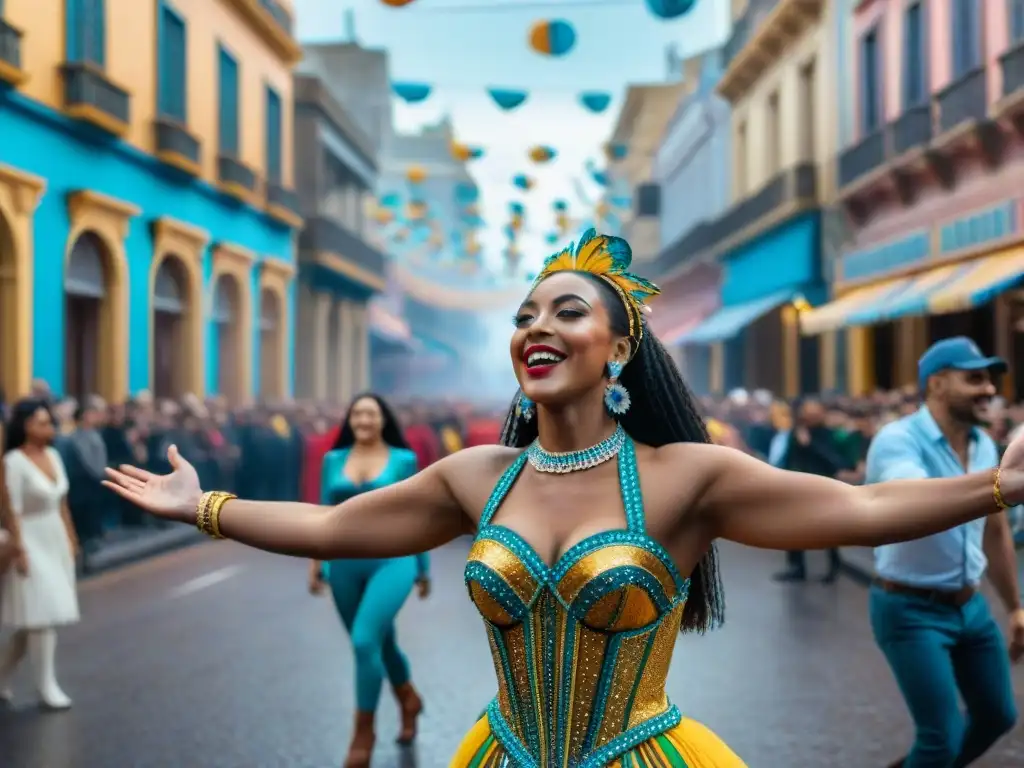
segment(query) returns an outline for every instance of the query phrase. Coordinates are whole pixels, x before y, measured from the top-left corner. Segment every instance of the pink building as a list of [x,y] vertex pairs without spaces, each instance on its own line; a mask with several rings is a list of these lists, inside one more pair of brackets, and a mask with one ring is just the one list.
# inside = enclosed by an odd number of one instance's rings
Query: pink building
[[[861,0],[853,10],[852,39],[843,41],[853,82],[855,139],[839,152],[839,200],[849,222],[835,267],[832,303],[806,315],[804,333],[845,335],[845,369],[848,388],[855,392],[914,383],[916,359],[931,340],[959,332],[972,336],[982,347],[1010,358],[1017,343],[1011,327],[1024,312],[1009,291],[1024,273],[1024,212],[1021,205],[1024,171],[1024,0]],[[1024,385],[1023,371],[1016,371],[1016,383]]]

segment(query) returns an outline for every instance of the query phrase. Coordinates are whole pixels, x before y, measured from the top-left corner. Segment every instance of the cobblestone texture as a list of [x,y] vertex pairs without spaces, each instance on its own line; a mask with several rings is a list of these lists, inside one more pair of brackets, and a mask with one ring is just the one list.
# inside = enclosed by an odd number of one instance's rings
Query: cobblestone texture
[[[314,599],[305,592],[306,564],[221,543],[198,546],[92,579],[81,586],[84,622],[61,633],[59,665],[62,682],[77,706],[69,713],[40,715],[32,706],[25,671],[18,677],[20,695],[13,710],[0,713],[0,766],[15,768],[322,768],[341,765],[350,730],[353,699],[350,647],[328,599]],[[884,661],[872,642],[866,615],[867,590],[845,578],[836,585],[780,585],[769,581],[783,556],[729,545],[722,548],[728,603],[728,626],[712,635],[681,637],[669,684],[670,694],[685,712],[714,728],[754,768],[879,768],[904,753],[910,740],[910,723]],[[495,685],[482,628],[463,590],[461,572],[468,542],[457,542],[434,555],[435,593],[427,603],[411,599],[400,619],[400,640],[412,661],[415,681],[427,700],[420,740],[413,752],[403,755],[391,740],[396,728],[395,704],[386,692],[382,702],[377,768],[444,768],[454,747],[494,692]],[[1024,728],[1018,728],[980,765],[992,768],[1024,765]],[[1024,668],[1014,671],[1019,703],[1024,710]],[[193,579],[214,573],[205,588]]]

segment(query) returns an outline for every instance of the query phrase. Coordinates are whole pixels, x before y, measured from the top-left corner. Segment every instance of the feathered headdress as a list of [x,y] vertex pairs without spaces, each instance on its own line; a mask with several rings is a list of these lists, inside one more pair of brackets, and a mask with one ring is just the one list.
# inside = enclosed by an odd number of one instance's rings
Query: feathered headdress
[[555,273],[563,271],[573,271],[590,273],[606,281],[617,293],[625,306],[629,320],[630,336],[638,346],[643,334],[642,313],[651,309],[644,302],[660,293],[660,289],[651,282],[627,271],[633,258],[629,244],[622,238],[599,234],[592,228],[584,232],[578,244],[571,244],[561,251],[547,258],[533,285]]

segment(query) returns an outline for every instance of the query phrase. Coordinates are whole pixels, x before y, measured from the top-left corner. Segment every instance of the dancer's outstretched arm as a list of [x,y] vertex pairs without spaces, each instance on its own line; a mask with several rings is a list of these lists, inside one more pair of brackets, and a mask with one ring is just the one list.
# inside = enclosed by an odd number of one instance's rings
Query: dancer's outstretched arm
[[[996,497],[1011,505],[1024,502],[1024,442],[1019,437],[1007,448],[1002,461],[997,495],[994,469],[944,479],[899,479],[866,486],[855,486],[811,474],[783,471],[732,450],[711,446],[683,446],[689,453],[688,465],[704,479],[697,510],[712,537],[721,537],[753,546],[785,550],[820,549],[849,545],[875,546],[923,537],[990,514],[1003,514]],[[893,432],[880,436],[871,451],[887,453],[875,458],[883,462],[908,462],[917,448]],[[917,478],[926,475],[922,468]]]
[[[434,464],[405,481],[353,497],[335,508],[301,503],[231,500],[221,507],[218,526],[225,537],[268,551],[323,560],[343,558],[384,558],[425,552],[473,530],[474,526],[450,488],[451,473],[480,472],[493,458],[494,446],[460,452]],[[195,470],[172,445],[167,454],[174,472],[161,476],[130,466],[107,470],[109,479],[103,483],[129,501],[157,516],[195,525],[202,492]]]

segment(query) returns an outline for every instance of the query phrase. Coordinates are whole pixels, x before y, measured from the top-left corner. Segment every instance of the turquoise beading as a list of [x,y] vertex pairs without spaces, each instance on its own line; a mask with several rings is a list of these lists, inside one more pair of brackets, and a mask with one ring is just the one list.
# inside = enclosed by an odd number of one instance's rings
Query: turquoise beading
[[604,463],[617,456],[625,443],[626,434],[621,425],[617,425],[616,429],[611,435],[595,445],[582,450],[557,453],[547,451],[540,445],[539,438],[528,446],[525,453],[532,467],[538,472],[562,474],[589,469]]

